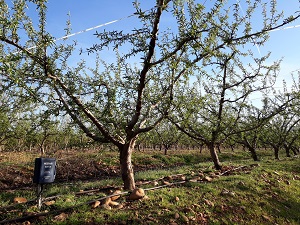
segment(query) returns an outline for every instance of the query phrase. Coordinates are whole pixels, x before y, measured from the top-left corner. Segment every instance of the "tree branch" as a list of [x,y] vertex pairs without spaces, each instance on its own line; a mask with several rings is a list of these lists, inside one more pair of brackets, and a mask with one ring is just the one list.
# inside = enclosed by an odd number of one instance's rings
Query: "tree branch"
[[145,86],[146,78],[148,72],[152,65],[151,64],[151,60],[154,54],[154,50],[156,46],[156,42],[157,38],[158,30],[160,19],[163,9],[164,4],[164,0],[158,0],[154,23],[153,24],[153,28],[151,34],[151,38],[149,43],[149,47],[147,55],[144,61],[144,66],[141,72],[140,71],[140,76],[138,88],[138,94],[135,108],[135,112],[133,116],[132,117],[131,121],[128,122],[127,127],[127,132],[131,132],[131,131],[137,122],[141,114],[142,106],[143,95]]

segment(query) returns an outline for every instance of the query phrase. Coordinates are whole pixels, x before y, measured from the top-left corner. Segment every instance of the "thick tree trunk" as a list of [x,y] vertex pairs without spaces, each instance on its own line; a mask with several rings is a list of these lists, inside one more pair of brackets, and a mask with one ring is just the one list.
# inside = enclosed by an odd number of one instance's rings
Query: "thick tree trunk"
[[250,146],[248,146],[249,150],[254,161],[259,161],[255,148],[254,148]]
[[248,148],[254,161],[259,161],[256,151],[256,144],[252,144],[251,146],[250,142],[246,139],[244,139],[244,146]]
[[120,147],[119,146],[120,156],[120,162],[121,174],[124,185],[124,189],[127,190],[131,190],[135,189],[135,184],[133,168],[132,163],[132,153],[134,149],[135,141],[136,140],[131,140],[130,142],[125,144]]
[[276,160],[279,160],[279,147],[273,146],[274,150],[274,155]]
[[220,170],[222,167],[218,157],[218,155],[216,151],[215,144],[213,143],[209,143],[208,146],[210,153],[211,156],[215,167],[215,169]]

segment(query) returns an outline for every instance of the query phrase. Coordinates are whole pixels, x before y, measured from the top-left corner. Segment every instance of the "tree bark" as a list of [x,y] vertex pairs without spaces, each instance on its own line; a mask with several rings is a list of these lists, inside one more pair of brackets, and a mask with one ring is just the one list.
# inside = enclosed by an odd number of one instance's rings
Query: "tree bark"
[[141,152],[141,145],[139,144],[138,143],[137,148],[138,152]]
[[210,153],[211,156],[215,167],[215,169],[220,170],[221,170],[222,167],[218,157],[218,155],[216,151],[215,144],[212,142],[208,144],[208,146]]
[[292,147],[291,149],[296,157],[297,154],[298,156],[299,151],[300,150],[295,147]]
[[248,146],[248,148],[254,161],[259,161],[255,148],[254,148],[250,146]]
[[164,149],[164,155],[167,155],[168,148],[166,146]]
[[288,146],[284,146],[286,153],[286,157],[291,157],[290,152],[290,147]]
[[217,144],[217,148],[219,153],[221,153],[221,148],[220,144]]
[[274,150],[274,155],[276,160],[279,160],[279,147],[275,146],[273,146]]
[[131,190],[135,189],[135,184],[133,168],[132,163],[132,153],[134,149],[135,141],[136,140],[132,140],[127,143],[119,147],[120,155],[120,162],[121,174],[124,185],[124,189],[127,190]]
[[254,144],[250,144],[250,143],[245,137],[244,140],[243,146],[248,148],[254,161],[259,161],[256,151],[256,139],[257,141],[256,137],[254,141],[253,140]]

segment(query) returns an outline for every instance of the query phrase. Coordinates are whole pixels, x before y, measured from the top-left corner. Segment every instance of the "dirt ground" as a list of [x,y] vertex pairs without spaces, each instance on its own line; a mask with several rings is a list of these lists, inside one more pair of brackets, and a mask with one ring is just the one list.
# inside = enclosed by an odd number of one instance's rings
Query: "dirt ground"
[[[70,153],[66,154],[57,154],[52,157],[56,157],[57,166],[55,182],[70,182],[76,180],[81,180],[81,181],[98,179],[102,178],[115,177],[119,175],[119,170],[118,166],[114,165],[107,166],[102,164],[98,162],[92,158],[78,157],[78,155],[74,153]],[[27,188],[32,187],[33,183],[34,165],[34,160],[36,156],[33,155],[32,157],[24,156],[25,153],[15,153],[15,155],[12,153],[7,154],[3,152],[0,156],[0,190],[17,189]]]
[[[85,154],[74,151],[72,152],[57,152],[51,157],[56,158],[57,166],[55,182],[59,183],[61,182],[84,181],[89,181],[109,178],[120,177],[120,171],[117,160],[110,164],[104,162],[93,156],[96,152],[90,151]],[[39,156],[35,154],[15,152],[16,153],[0,153],[0,190],[21,189],[32,188],[33,183],[34,165],[34,159]],[[135,172],[147,170],[151,170],[164,167],[164,165],[153,165],[135,164],[134,167]],[[180,166],[180,164],[176,163],[172,166]]]

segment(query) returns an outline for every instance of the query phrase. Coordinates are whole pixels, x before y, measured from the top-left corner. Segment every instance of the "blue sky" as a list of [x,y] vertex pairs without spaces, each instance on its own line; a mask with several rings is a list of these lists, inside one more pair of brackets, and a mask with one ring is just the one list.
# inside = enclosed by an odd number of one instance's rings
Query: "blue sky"
[[[95,0],[62,0],[49,0],[48,7],[47,21],[48,31],[57,38],[63,37],[66,21],[68,18],[67,14],[70,13],[73,33],[122,18],[120,21],[91,31],[76,35],[72,39],[77,40],[83,48],[88,47],[97,42],[94,36],[95,31],[101,32],[104,29],[110,30],[111,29],[131,29],[135,23],[135,17],[126,18],[134,13],[134,9],[132,5],[132,0],[103,1]],[[300,69],[299,57],[300,49],[299,39],[300,35],[300,27],[297,27],[271,32],[269,41],[263,46],[258,48],[262,55],[263,55],[270,51],[272,52],[271,60],[277,60],[283,58],[279,80],[278,87],[282,86],[282,79],[286,79],[289,83],[290,78],[289,74],[293,71]],[[298,10],[300,4],[298,0],[287,0],[289,1],[278,0],[278,9],[283,11],[288,14]],[[150,9],[155,4],[156,0],[142,1],[143,10]],[[289,25],[289,27],[292,26],[300,25],[300,20],[299,20]],[[198,2],[206,2],[206,4],[211,4],[211,0],[204,0]],[[259,55],[257,47],[253,46],[253,52],[257,52]],[[229,0],[233,3],[236,3],[236,0]],[[260,23],[259,18],[257,18],[257,22]],[[240,0],[242,5],[243,0]]]
[[[91,0],[86,1],[80,0],[63,0],[63,4],[61,0],[49,0],[48,7],[48,26],[49,30],[54,36],[58,38],[64,35],[65,22],[68,18],[67,15],[70,11],[71,16],[72,32],[76,32],[102,24],[131,15],[134,11],[132,4],[132,0],[107,1]],[[287,64],[291,65],[291,72],[297,65],[299,60],[300,44],[299,46],[300,27],[271,32],[270,35],[270,39],[264,47],[259,47],[262,54],[272,50],[273,59],[284,57]],[[122,29],[131,28],[134,23],[132,18],[128,18],[120,21],[86,33],[77,35],[75,39],[80,40],[91,39],[96,30],[101,31],[104,29]],[[300,4],[298,0],[290,0],[286,1],[278,0],[278,8],[286,13],[290,13],[298,9]],[[156,1],[154,0],[147,0],[142,3],[143,9],[150,9]],[[291,25],[291,26],[300,24],[300,19]],[[87,45],[92,44],[87,41]],[[235,0],[230,0],[235,3]]]

